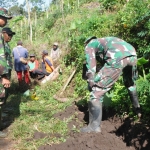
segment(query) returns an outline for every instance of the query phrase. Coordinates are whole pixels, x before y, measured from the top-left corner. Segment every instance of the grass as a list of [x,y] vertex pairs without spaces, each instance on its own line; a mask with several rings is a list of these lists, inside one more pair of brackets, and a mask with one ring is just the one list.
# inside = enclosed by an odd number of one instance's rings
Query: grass
[[[68,130],[67,125],[69,121],[75,117],[73,116],[69,117],[64,120],[61,120],[58,118],[53,117],[53,115],[60,111],[63,111],[67,106],[71,105],[72,101],[71,99],[74,95],[73,94],[72,88],[68,88],[63,95],[70,97],[70,101],[65,103],[60,103],[53,99],[53,95],[57,93],[62,89],[72,70],[70,66],[66,69],[63,65],[62,71],[63,69],[63,75],[59,76],[59,79],[52,83],[47,84],[42,86],[37,86],[35,89],[37,98],[38,96],[40,100],[33,100],[29,97],[25,97],[20,93],[15,90],[16,86],[16,80],[13,84],[11,90],[11,94],[8,99],[6,108],[7,107],[13,108],[13,112],[11,115],[13,122],[9,128],[10,137],[15,141],[16,145],[15,150],[35,150],[41,145],[48,144],[50,145],[54,143],[64,142],[67,138]],[[65,26],[62,22],[62,18],[59,18],[55,23],[54,27],[49,30],[45,33],[39,32],[35,41],[31,45],[27,38],[24,42],[25,44],[24,46],[31,52],[33,49],[37,55],[44,49],[50,50],[53,42],[58,41],[60,45],[60,48],[64,54],[68,54],[70,51],[68,39],[69,39],[69,30],[71,23],[80,20],[84,21],[91,17],[97,10],[93,9],[93,11],[83,8],[82,11],[74,12],[70,15],[69,13],[65,18]],[[40,133],[44,133],[46,136],[37,139],[33,137],[36,132]],[[72,130],[78,133],[78,131],[75,125]],[[15,47],[15,42],[12,41],[11,47]],[[17,37],[14,36],[14,41],[17,41]],[[59,133],[61,137],[55,135]],[[15,28],[19,29],[16,25]],[[82,103],[85,104],[84,100]],[[76,99],[78,96],[76,94]],[[72,49],[75,50],[75,47]],[[42,34],[42,39],[41,37]]]
[[[56,81],[43,85],[35,87],[36,95],[39,99],[37,100],[32,100],[30,96],[25,96],[19,92],[14,89],[18,86],[15,80],[12,84],[12,88],[10,90],[10,96],[9,96],[7,101],[6,108],[10,108],[13,109],[13,113],[10,114],[10,116],[13,121],[9,127],[9,134],[10,138],[14,140],[17,145],[15,146],[15,150],[35,150],[41,145],[57,143],[63,142],[66,140],[68,132],[67,124],[70,122],[73,117],[73,116],[70,117],[63,120],[58,119],[52,116],[58,112],[62,111],[68,106],[72,104],[72,100],[70,98],[70,101],[65,103],[61,103],[53,99],[53,95],[59,91],[63,86],[63,85],[67,79],[70,71],[72,71],[71,70],[67,68],[65,69],[64,70],[64,74],[60,76],[59,77]],[[33,137],[35,133],[44,133],[46,136],[37,139]],[[61,136],[54,136],[58,134]]]

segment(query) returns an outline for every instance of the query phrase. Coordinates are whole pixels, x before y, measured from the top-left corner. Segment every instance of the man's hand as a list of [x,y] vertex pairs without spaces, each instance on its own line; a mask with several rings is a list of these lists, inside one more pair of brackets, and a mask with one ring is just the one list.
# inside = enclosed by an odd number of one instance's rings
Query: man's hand
[[82,74],[82,78],[83,80],[87,80],[88,79],[86,75],[87,70],[88,70],[86,66],[86,62],[83,63]]
[[91,93],[92,90],[93,85],[94,87],[94,82],[90,81],[88,83],[88,89]]
[[2,80],[2,84],[5,88],[9,88],[10,86],[10,80],[6,78],[3,77]]

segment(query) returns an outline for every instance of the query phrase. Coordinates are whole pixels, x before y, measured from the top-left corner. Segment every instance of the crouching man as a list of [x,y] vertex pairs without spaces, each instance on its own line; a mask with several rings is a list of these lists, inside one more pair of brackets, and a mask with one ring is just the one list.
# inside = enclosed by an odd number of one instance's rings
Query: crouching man
[[[139,118],[141,117],[140,107],[138,99],[138,97],[136,89],[135,81],[137,77],[137,56],[134,47],[125,41],[116,37],[111,37],[97,38],[93,36],[93,37],[89,38],[85,41],[85,45],[86,65],[87,69],[86,74],[88,85],[90,92],[90,100],[88,104],[89,110],[89,122],[88,126],[81,129],[81,132],[101,132],[100,123],[101,125],[102,115],[102,105],[104,94],[111,89],[114,84],[119,78],[122,73],[124,82],[125,85],[128,90],[133,107],[136,113]],[[99,70],[97,74],[96,73],[97,62],[98,60],[102,64],[102,68]]]

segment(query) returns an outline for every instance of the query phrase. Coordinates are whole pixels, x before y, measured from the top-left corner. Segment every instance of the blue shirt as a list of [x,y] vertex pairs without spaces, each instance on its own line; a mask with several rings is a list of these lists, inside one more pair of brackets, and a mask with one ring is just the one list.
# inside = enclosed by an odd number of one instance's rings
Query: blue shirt
[[28,53],[27,49],[22,46],[18,45],[20,46],[15,47],[13,50],[12,54],[14,58],[14,65],[15,71],[22,71],[27,70],[27,65],[24,64],[20,62],[20,57],[28,58]]

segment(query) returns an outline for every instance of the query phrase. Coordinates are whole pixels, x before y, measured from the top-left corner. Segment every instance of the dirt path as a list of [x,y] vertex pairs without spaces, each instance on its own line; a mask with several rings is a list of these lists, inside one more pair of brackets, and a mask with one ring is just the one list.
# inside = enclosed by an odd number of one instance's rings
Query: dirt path
[[13,146],[14,146],[12,141],[8,139],[0,139],[0,150],[14,150]]
[[65,143],[49,146],[51,145],[48,145],[40,146],[38,150],[122,150],[150,150],[150,140],[149,142],[150,136],[150,132],[149,127],[145,127],[147,126],[140,124],[142,123],[134,123],[131,119],[127,118],[123,120],[119,118],[115,117],[110,117],[111,113],[110,112],[109,116],[104,113],[103,117],[102,126],[102,133],[96,133],[98,134],[92,133],[88,134],[75,132],[72,131],[73,125],[77,128],[79,129],[83,121],[83,118],[86,119],[87,112],[85,112],[86,115],[80,111],[78,109],[75,105],[69,106],[66,110],[55,115],[55,117],[57,117],[61,119],[66,118],[67,118],[72,115],[76,112],[76,118],[69,123],[68,125],[69,131],[70,129],[69,137]]

